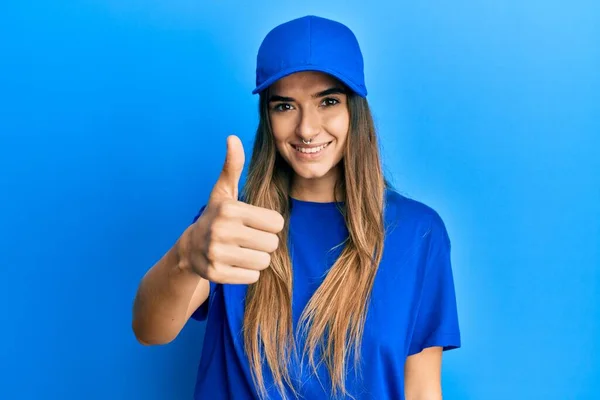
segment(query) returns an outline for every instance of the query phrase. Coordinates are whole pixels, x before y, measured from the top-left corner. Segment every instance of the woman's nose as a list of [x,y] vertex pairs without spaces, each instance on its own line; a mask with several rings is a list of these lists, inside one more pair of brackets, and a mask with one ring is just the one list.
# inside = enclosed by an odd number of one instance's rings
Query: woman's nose
[[307,141],[316,136],[320,132],[321,126],[321,119],[317,111],[309,109],[306,109],[301,112],[296,130],[296,134],[301,138]]

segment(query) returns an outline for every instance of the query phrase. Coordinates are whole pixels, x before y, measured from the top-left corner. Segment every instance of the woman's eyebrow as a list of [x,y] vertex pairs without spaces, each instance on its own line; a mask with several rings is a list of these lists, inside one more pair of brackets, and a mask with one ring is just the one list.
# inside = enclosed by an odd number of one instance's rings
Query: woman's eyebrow
[[277,95],[271,95],[269,98],[269,103],[272,102],[280,101],[283,102],[293,102],[294,100],[294,99],[290,97],[286,97]]
[[344,89],[337,87],[332,87],[330,88],[312,95],[313,98],[318,98],[323,97],[334,94],[346,94],[346,92]]
[[[324,97],[329,95],[338,94],[346,94],[346,91],[344,89],[337,87],[332,87],[312,95],[313,98],[317,98]],[[269,103],[274,102],[292,102],[296,101],[292,98],[278,95],[271,95],[269,98]]]

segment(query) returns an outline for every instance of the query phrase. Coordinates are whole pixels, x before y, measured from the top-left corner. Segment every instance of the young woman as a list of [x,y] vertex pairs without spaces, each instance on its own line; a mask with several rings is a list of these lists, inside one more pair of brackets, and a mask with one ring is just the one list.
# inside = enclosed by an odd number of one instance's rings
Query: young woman
[[260,97],[260,119],[244,191],[238,197],[238,184],[244,164],[244,149],[236,136],[228,137],[226,161],[206,205],[170,251],[142,279],[134,305],[133,328],[139,341],[146,344],[168,343],[176,337],[189,318],[208,320],[195,391],[195,399],[270,399],[299,397],[310,400],[336,398],[377,399],[441,399],[441,352],[461,346],[450,256],[450,241],[442,219],[432,208],[394,192],[382,175],[377,139],[366,97],[361,50],[353,33],[344,24],[310,15],[284,23],[271,31],[263,41],[257,56],[257,92]]

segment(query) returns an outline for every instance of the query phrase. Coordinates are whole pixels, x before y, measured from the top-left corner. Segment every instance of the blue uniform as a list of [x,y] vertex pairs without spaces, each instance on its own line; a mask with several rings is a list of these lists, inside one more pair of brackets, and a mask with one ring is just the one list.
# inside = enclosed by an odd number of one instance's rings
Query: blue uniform
[[[388,190],[386,194],[385,217],[386,232],[383,257],[374,284],[362,341],[362,377],[358,381],[352,371],[353,359],[349,360],[346,386],[350,394],[359,399],[404,399],[404,366],[406,357],[432,346],[443,346],[444,350],[460,347],[460,336],[450,254],[450,240],[443,222],[436,211],[424,204]],[[225,285],[211,283],[209,299],[192,315],[195,320],[207,320],[204,344],[197,376],[195,399],[258,399],[244,351],[242,329],[245,296],[248,285]],[[341,246],[331,250],[347,238],[348,232],[342,215],[334,203],[316,203],[291,199],[289,247],[292,260],[294,285],[292,306],[294,329],[305,306],[323,280],[326,272],[341,252]],[[311,373],[311,368],[297,368],[293,364],[290,368],[291,375],[298,384],[296,388],[302,397],[309,400],[328,399],[332,396],[321,387],[330,382],[325,366],[319,370],[320,383]],[[264,374],[269,399],[280,398],[274,386],[269,369],[265,367]]]

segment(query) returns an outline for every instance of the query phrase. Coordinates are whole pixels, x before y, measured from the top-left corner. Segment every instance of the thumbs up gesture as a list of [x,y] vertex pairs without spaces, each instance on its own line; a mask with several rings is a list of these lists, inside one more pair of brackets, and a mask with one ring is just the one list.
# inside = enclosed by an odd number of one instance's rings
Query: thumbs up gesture
[[277,234],[283,229],[284,219],[278,212],[244,203],[238,200],[238,189],[245,159],[243,145],[237,136],[228,136],[227,141],[227,152],[222,171],[211,192],[208,203],[202,215],[190,229],[190,260],[192,269],[203,278],[217,283],[240,284],[254,283],[259,279],[261,271],[269,267],[272,253],[277,249],[279,242]]

